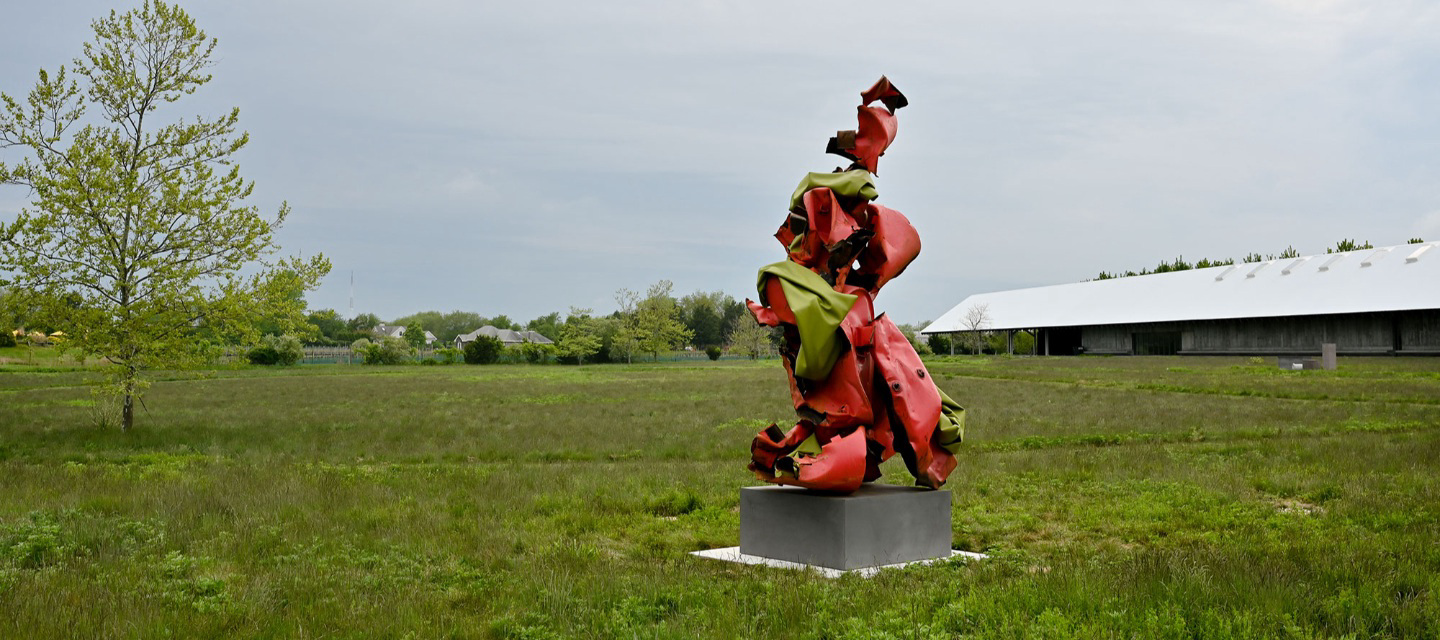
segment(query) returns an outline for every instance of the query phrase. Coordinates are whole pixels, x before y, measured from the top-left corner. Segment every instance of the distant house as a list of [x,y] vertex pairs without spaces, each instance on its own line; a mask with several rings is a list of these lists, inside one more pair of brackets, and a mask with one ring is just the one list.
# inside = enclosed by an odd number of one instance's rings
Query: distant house
[[458,349],[463,349],[465,344],[473,341],[480,336],[486,336],[498,339],[506,346],[528,343],[541,344],[553,344],[553,341],[534,331],[518,331],[506,329],[499,329],[493,326],[487,325],[472,332],[455,337],[454,347]]
[[[387,325],[382,323],[371,329],[378,337],[389,337],[404,338],[405,326],[397,326]],[[425,331],[425,345],[429,346],[437,341],[436,336],[428,330]]]

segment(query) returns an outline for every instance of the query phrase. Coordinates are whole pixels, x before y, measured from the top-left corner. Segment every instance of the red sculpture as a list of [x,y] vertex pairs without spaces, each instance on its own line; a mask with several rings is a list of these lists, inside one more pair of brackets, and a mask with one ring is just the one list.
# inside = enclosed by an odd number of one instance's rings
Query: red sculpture
[[897,133],[895,112],[909,102],[884,76],[861,96],[857,130],[838,132],[826,149],[853,162],[847,169],[808,174],[791,197],[789,216],[774,235],[787,250],[789,259],[761,269],[758,284],[759,302],[745,301],[759,324],[782,327],[784,337],[783,360],[799,422],[786,434],[773,424],[753,438],[749,468],[767,482],[849,493],[880,477],[879,465],[898,451],[918,485],[938,489],[956,465],[954,455],[963,437],[963,409],[936,387],[907,338],[885,315],[875,316],[873,301],[881,287],[904,271],[921,250],[918,234],[903,214],[871,202],[877,197],[872,174]]

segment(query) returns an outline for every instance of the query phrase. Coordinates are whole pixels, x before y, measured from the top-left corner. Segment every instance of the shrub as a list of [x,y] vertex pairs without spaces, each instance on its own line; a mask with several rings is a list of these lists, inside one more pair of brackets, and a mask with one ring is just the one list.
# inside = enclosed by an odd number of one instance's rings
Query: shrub
[[434,355],[441,365],[447,365],[454,364],[460,361],[462,355],[460,349],[450,348],[442,348],[435,350]]
[[722,348],[713,345],[706,348],[705,352],[711,361],[715,361],[719,359],[722,354]]
[[272,334],[264,336],[258,345],[249,350],[245,355],[246,359],[252,364],[261,365],[271,365],[292,366],[299,362],[304,354],[302,345],[298,338],[288,335],[277,336]]
[[364,364],[383,365],[405,364],[413,353],[413,349],[404,339],[392,337],[385,337],[373,342],[363,338],[354,342],[351,347],[352,351],[362,357]]
[[555,350],[552,344],[525,343],[520,346],[520,350],[525,360],[529,363],[536,364],[545,362]]
[[943,334],[936,333],[934,334],[929,334],[927,338],[927,343],[933,354],[950,354],[952,345],[950,336]]
[[466,364],[493,364],[498,360],[503,349],[503,343],[497,338],[480,335],[475,340],[465,344],[463,350],[463,359]]

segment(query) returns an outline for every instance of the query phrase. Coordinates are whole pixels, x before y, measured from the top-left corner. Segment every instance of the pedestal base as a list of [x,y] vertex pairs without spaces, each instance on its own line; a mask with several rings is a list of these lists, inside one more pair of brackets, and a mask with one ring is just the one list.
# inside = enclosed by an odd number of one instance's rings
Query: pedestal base
[[885,485],[867,484],[851,495],[834,495],[793,487],[771,486],[742,488],[740,502],[740,554],[843,571],[951,557],[951,497],[949,491]]

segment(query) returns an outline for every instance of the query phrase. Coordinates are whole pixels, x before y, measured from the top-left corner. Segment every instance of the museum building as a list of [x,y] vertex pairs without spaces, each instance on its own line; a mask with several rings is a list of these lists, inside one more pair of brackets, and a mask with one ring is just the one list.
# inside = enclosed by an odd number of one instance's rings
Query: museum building
[[1335,343],[1340,355],[1440,355],[1440,243],[1429,242],[1353,251],[970,295],[923,330],[921,334],[961,334],[974,330],[975,309],[984,309],[980,330],[1006,333],[1012,346],[1017,331],[1035,335],[1035,352],[1044,355],[1097,354],[1159,355],[1319,355],[1323,343]]

